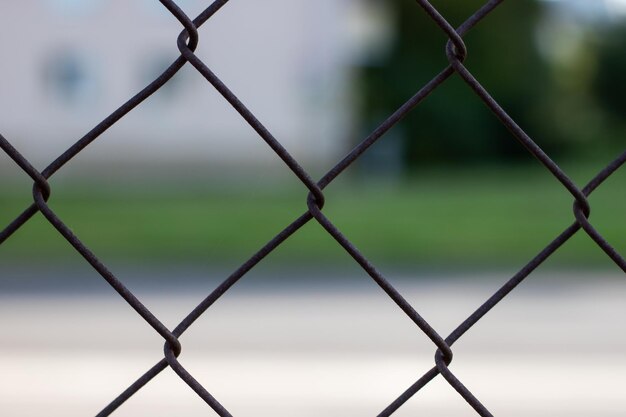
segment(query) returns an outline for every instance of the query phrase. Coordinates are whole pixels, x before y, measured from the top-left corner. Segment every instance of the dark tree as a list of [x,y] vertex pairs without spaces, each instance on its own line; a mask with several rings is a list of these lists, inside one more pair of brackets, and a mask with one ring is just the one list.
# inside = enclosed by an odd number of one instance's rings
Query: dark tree
[[602,41],[597,47],[597,69],[592,84],[594,97],[603,111],[611,130],[606,133],[607,139],[623,144],[626,138],[626,23],[606,28],[606,33]]
[[[535,31],[541,12],[540,4],[533,1],[511,1],[503,4],[464,37],[469,52],[465,65],[514,119],[549,151],[558,141],[541,111],[546,90],[550,85],[549,72],[537,49]],[[437,164],[464,164],[488,161],[511,161],[523,157],[527,158],[525,151],[456,74],[405,118],[382,143],[376,145],[381,153],[387,147],[397,147],[406,168],[411,169]],[[361,113],[361,131],[370,130],[396,109],[429,80],[446,66],[445,46],[447,39],[443,33],[413,0],[395,0],[388,3],[392,9],[394,35],[390,47],[385,54],[364,64],[360,71]],[[481,0],[440,0],[432,3],[453,26],[458,26],[485,2]]]

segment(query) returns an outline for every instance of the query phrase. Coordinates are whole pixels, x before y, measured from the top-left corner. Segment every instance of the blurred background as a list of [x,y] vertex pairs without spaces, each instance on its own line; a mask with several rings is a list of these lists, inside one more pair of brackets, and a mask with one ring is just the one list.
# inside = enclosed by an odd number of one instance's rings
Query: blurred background
[[[94,141],[52,178],[51,208],[112,271],[172,328],[221,281],[306,209],[306,189],[256,133],[189,64],[167,84]],[[407,297],[419,312],[445,336],[574,220],[571,195],[516,140],[458,76],[452,76],[327,188],[325,214]],[[434,347],[320,226],[311,221],[273,252],[227,294],[184,337],[183,364],[236,416],[375,416],[432,365]],[[444,34],[413,1],[366,0],[239,0],[228,3],[201,28],[197,53],[315,179],[320,177],[447,65]],[[497,416],[623,416],[626,400],[618,388],[626,382],[625,284],[621,270],[581,231],[458,343],[453,370]],[[160,338],[130,309],[38,213],[0,247],[0,382],[0,415],[33,416],[51,408],[66,416],[93,415],[161,357]],[[175,42],[181,26],[156,0],[27,0],[0,5],[0,133],[41,170],[159,74],[179,55]],[[465,65],[515,120],[581,188],[624,149],[626,130],[626,0],[530,0],[504,3],[464,37],[469,51]],[[119,415],[207,415],[207,407],[168,370],[122,408]],[[616,172],[590,197],[593,225],[620,253],[626,253],[626,169]],[[4,227],[32,202],[31,181],[3,152],[0,156],[0,227]],[[460,416],[474,413],[444,381],[437,379],[396,415]],[[480,0],[432,0],[433,5],[456,27],[484,3]],[[190,17],[199,14],[209,3],[199,0],[177,1]]]

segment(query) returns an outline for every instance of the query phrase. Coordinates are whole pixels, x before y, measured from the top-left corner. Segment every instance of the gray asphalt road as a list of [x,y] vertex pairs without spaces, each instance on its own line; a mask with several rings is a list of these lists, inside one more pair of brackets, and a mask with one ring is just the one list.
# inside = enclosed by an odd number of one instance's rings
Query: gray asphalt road
[[[289,284],[262,289],[242,286],[223,298],[181,338],[184,348],[180,360],[235,416],[335,417],[375,416],[433,364],[434,346],[378,288],[368,282],[353,287],[331,283],[327,285]],[[626,416],[626,280],[616,274],[580,274],[540,273],[525,283],[454,346],[455,357],[450,369],[472,390],[497,417]],[[68,295],[40,292],[16,292],[0,296],[0,415],[24,417],[47,415],[72,417],[93,415],[162,356],[162,341],[121,299],[109,290]],[[499,287],[505,276],[485,278],[478,274],[454,279],[432,278],[417,282],[398,278],[397,286],[422,315],[443,335],[449,332]],[[214,415],[200,399],[168,369],[119,410],[118,416],[201,416]],[[476,415],[440,377],[404,406],[396,416],[453,417]],[[205,294],[200,283],[191,291],[137,291],[140,298],[169,326],[173,327]]]

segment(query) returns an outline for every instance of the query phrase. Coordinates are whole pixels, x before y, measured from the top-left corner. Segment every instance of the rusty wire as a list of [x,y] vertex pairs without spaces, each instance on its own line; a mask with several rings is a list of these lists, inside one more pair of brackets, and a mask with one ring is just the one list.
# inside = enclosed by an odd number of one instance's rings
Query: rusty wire
[[[164,357],[98,413],[99,417],[108,416],[168,366],[220,416],[231,416],[230,412],[197,381],[178,360],[182,348],[178,338],[217,300],[271,252],[308,222],[315,220],[331,235],[432,342],[436,348],[434,367],[420,377],[380,413],[379,417],[389,416],[439,374],[456,390],[479,415],[485,417],[493,415],[449,369],[453,356],[451,346],[562,245],[581,229],[626,273],[626,261],[597,231],[589,221],[590,205],[587,197],[626,162],[626,151],[591,179],[585,187],[579,188],[567,175],[524,131],[505,111],[464,65],[468,52],[463,38],[466,33],[502,4],[504,0],[489,0],[456,29],[427,0],[415,0],[421,8],[449,38],[445,50],[449,65],[427,83],[334,166],[318,181],[314,181],[292,156],[252,113],[194,52],[199,41],[198,28],[215,15],[229,0],[216,0],[192,21],[172,0],[158,0],[184,27],[177,40],[180,56],[158,77],[102,121],[40,172],[0,134],[0,146],[34,182],[32,193],[34,202],[0,232],[0,245],[39,211],[75,249],[164,340]],[[223,97],[259,135],[309,191],[304,213],[292,222],[247,260],[215,289],[172,330],[166,327],[98,258],[65,224],[48,204],[51,192],[48,179],[114,124],[162,87],[187,63],[191,64]],[[323,190],[358,159],[370,147],[453,74],[458,74],[511,133],[549,172],[573,197],[574,222],[551,242],[450,334],[444,338],[426,321],[359,250],[341,232],[322,211],[324,204]]]

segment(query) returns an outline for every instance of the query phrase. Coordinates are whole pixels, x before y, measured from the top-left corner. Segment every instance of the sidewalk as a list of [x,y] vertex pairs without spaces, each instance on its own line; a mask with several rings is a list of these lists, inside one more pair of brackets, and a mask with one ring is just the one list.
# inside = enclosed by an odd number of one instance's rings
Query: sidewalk
[[[181,362],[234,416],[337,417],[375,416],[433,364],[434,346],[378,288],[368,286],[333,293],[304,287],[302,291],[234,291],[222,299],[183,336]],[[538,275],[518,289],[455,345],[451,369],[497,417],[618,417],[626,414],[626,281],[607,275],[569,281]],[[92,416],[163,356],[161,338],[112,292],[71,297],[24,294],[0,298],[0,393],[0,416],[31,417],[45,415]],[[499,286],[493,279],[477,282],[463,281],[426,282],[418,284],[402,281],[397,286],[422,315],[439,331],[446,334]],[[169,368],[118,410],[117,416],[206,416],[215,415]],[[396,416],[457,417],[477,415],[440,376],[397,412]],[[171,328],[204,295],[196,292],[138,296]]]

